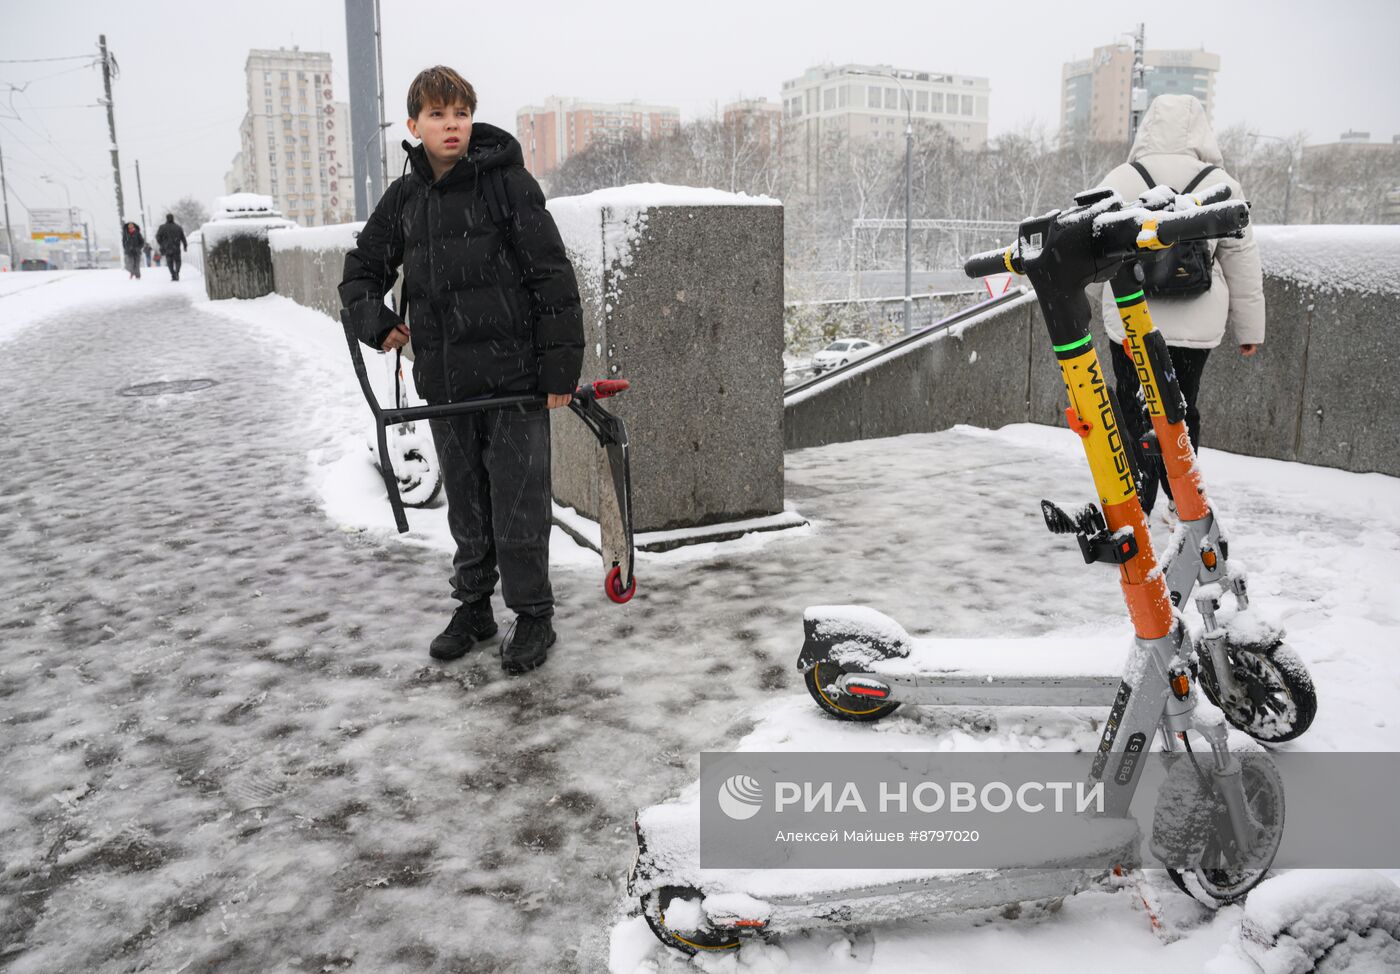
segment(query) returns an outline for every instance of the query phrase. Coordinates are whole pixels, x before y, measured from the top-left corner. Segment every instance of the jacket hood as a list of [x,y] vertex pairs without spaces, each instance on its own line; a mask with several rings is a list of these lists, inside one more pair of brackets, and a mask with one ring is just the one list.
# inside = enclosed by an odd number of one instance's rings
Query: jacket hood
[[[466,157],[458,162],[451,171],[443,177],[444,182],[455,181],[467,173],[474,173],[500,167],[524,164],[522,148],[517,140],[507,132],[488,123],[474,122],[472,128]],[[411,168],[430,185],[433,181],[432,169],[423,146],[405,140],[402,144],[408,156]]]
[[1130,162],[1152,155],[1191,155],[1203,162],[1223,166],[1223,159],[1215,134],[1206,116],[1203,105],[1194,96],[1165,94],[1154,99],[1143,117],[1128,157]]

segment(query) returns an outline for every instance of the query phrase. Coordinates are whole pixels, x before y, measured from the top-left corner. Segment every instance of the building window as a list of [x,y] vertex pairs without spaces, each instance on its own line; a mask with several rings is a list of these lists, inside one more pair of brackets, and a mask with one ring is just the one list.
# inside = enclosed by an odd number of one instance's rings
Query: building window
[[887,109],[896,109],[900,107],[900,92],[895,88],[886,88],[884,91],[884,107]]
[[880,108],[882,105],[882,89],[878,86],[870,85],[867,90],[867,108]]
[[972,95],[961,95],[962,107],[962,114],[970,116],[974,114],[974,100]]
[[924,91],[918,91],[915,96],[915,110],[920,113],[926,113],[928,110],[928,93]]
[[848,107],[849,94],[849,90],[847,86],[843,86],[838,89],[838,105],[840,108],[844,108]]
[[940,92],[929,92],[930,107],[930,111],[935,114],[942,114],[944,110],[943,94]]
[[837,89],[829,88],[823,91],[822,98],[822,103],[823,110],[828,111],[836,108]]

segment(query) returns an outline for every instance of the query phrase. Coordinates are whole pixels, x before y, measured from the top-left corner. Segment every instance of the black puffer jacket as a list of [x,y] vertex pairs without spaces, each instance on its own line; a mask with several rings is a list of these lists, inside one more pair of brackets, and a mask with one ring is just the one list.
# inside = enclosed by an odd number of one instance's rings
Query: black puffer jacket
[[172,219],[158,227],[156,234],[157,245],[163,255],[168,256],[179,251],[182,246],[187,250],[188,246],[184,232],[182,227]]
[[[346,258],[339,295],[360,341],[377,349],[400,319],[382,303],[401,263],[404,268],[404,292],[415,354],[414,377],[418,392],[431,404],[495,393],[572,393],[581,371],[583,341],[582,316],[575,274],[538,184],[524,168],[520,144],[505,131],[485,123],[474,123],[467,156],[436,183],[423,147],[408,147],[411,171],[389,187]],[[485,195],[503,187],[509,201],[510,219],[496,223]]]

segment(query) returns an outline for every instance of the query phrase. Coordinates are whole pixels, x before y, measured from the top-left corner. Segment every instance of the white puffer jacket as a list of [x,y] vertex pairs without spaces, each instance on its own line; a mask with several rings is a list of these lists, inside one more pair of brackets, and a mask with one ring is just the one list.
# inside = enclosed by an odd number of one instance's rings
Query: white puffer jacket
[[[1243,238],[1226,238],[1213,243],[1214,263],[1211,290],[1191,297],[1150,297],[1149,306],[1155,326],[1162,332],[1169,345],[1211,349],[1221,344],[1228,321],[1236,344],[1262,344],[1265,336],[1265,308],[1260,263],[1251,228]],[[1142,163],[1158,184],[1183,189],[1206,164],[1222,165],[1218,143],[1199,101],[1188,95],[1160,95],[1152,102],[1143,118],[1128,159]],[[1113,169],[1100,184],[1115,189],[1128,203],[1147,190],[1143,177],[1128,163]],[[1124,337],[1110,288],[1102,287],[1104,329],[1118,342]],[[1232,188],[1232,199],[1247,199],[1238,183],[1219,167],[1205,176],[1196,191],[1226,182]]]

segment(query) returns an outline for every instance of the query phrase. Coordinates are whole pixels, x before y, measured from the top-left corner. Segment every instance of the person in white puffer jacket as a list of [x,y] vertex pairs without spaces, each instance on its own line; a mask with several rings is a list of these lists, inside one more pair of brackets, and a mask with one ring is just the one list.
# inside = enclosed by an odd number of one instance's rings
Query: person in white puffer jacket
[[[1186,422],[1193,447],[1199,450],[1201,429],[1197,400],[1202,373],[1211,349],[1221,345],[1228,327],[1242,355],[1253,356],[1265,339],[1265,310],[1261,265],[1251,229],[1247,228],[1243,237],[1212,241],[1213,265],[1209,290],[1189,296],[1147,295],[1153,322],[1166,341],[1187,406]],[[1145,168],[1158,186],[1171,186],[1180,192],[1208,166],[1216,167],[1205,173],[1192,192],[1198,193],[1224,182],[1230,186],[1233,200],[1248,199],[1240,185],[1224,169],[1218,142],[1200,102],[1190,95],[1160,95],[1148,106],[1126,163],[1110,171],[1101,182],[1129,203],[1150,188],[1134,162]],[[1102,288],[1103,322],[1109,339],[1118,395],[1130,433],[1139,438],[1147,429],[1146,418],[1136,406],[1140,390],[1135,370],[1121,346],[1124,335],[1110,288]],[[1166,485],[1154,463],[1140,473],[1139,491],[1145,511],[1152,511],[1158,484]]]

